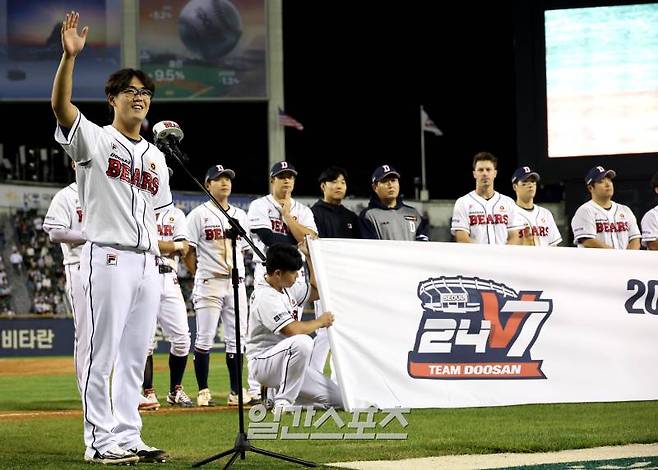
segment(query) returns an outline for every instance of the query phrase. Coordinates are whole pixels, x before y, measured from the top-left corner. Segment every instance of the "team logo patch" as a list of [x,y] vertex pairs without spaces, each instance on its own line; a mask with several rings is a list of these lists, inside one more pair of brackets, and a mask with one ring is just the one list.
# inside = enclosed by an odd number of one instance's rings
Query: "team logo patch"
[[416,221],[417,219],[415,215],[410,215],[408,216],[404,216],[405,220],[412,221]]
[[117,265],[117,262],[118,258],[116,254],[107,254],[106,259],[106,264],[109,265]]
[[411,377],[427,379],[546,379],[541,367],[543,361],[531,358],[530,351],[552,311],[552,300],[540,298],[543,291],[522,291],[518,293],[506,285],[489,280],[459,276],[451,277],[430,278],[419,283],[417,294],[422,304],[423,312],[413,350],[408,353],[408,372]]
[[156,170],[156,166],[154,162],[152,162],[151,161],[150,166],[151,171],[155,171]]

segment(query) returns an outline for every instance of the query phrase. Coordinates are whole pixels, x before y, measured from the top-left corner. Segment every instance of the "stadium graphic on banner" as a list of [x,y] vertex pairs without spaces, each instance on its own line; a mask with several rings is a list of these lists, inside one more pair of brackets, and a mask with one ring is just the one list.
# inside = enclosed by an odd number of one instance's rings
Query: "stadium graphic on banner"
[[530,352],[553,308],[552,300],[540,298],[543,291],[525,291],[517,292],[503,284],[477,278],[457,276],[432,278],[419,282],[417,294],[422,303],[423,312],[413,350],[408,354],[408,372],[411,377],[426,379],[543,379],[547,378],[541,370],[542,360],[531,359]]

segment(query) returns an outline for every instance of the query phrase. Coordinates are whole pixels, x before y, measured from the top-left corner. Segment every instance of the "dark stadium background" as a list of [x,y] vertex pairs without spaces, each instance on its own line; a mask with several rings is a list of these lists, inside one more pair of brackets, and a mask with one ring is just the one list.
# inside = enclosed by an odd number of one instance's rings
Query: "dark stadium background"
[[[562,0],[475,2],[304,2],[288,0],[283,2],[284,71],[286,112],[304,124],[304,131],[285,129],[287,157],[300,171],[296,189],[298,195],[318,195],[317,177],[323,168],[334,163],[348,169],[351,195],[369,196],[369,176],[376,165],[390,163],[402,173],[402,192],[408,197],[414,196],[414,177],[420,177],[419,105],[423,104],[430,117],[445,134],[440,138],[426,133],[428,184],[432,199],[455,199],[474,188],[469,164],[474,153],[484,149],[495,154],[500,160],[496,189],[511,194],[510,175],[518,165],[536,161],[539,152],[528,150],[521,156],[517,150],[517,118],[518,90],[527,90],[537,71],[519,75],[515,70],[515,52],[534,53],[515,44],[515,28],[528,23],[525,15],[530,8],[540,12],[542,6],[567,4]],[[268,192],[267,104],[254,102],[163,103],[155,100],[148,118],[151,124],[163,119],[177,120],[185,132],[184,147],[190,156],[189,169],[201,179],[209,166],[218,162],[235,169],[238,175],[233,192],[260,194]],[[55,121],[48,103],[0,103],[4,122],[0,139],[5,145],[5,156],[10,157],[20,142],[35,146],[54,146],[53,133]],[[538,194],[538,201],[559,201],[569,193],[567,212],[571,212],[585,199],[581,170],[566,172],[562,181],[553,180]],[[618,200],[638,206],[650,196],[646,182],[655,169],[653,164],[644,178],[625,181],[620,167]],[[81,102],[80,106],[91,119],[108,123],[109,117],[106,104]],[[195,190],[194,185],[178,170],[171,181],[174,190]],[[595,158],[583,159],[582,169],[599,163]],[[613,2],[575,2],[580,6]]]

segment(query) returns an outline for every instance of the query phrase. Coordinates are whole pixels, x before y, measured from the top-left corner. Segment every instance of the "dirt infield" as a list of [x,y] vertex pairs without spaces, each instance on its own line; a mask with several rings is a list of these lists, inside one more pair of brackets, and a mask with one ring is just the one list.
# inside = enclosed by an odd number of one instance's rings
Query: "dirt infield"
[[[14,411],[0,412],[0,421],[15,419],[15,420],[52,418],[65,417],[74,417],[82,415],[82,410],[59,410],[57,411]],[[235,411],[237,407],[223,405],[211,407],[198,407],[188,408],[174,407],[164,404],[159,410],[142,412],[142,415],[155,415],[181,413],[203,413],[218,412]]]
[[61,358],[44,357],[42,358],[38,357],[36,358],[14,358],[0,359],[0,377],[13,376],[27,376],[50,375],[74,375],[74,369],[73,358],[69,358],[65,357]]
[[[72,357],[38,357],[34,358],[6,358],[0,359],[0,377],[13,376],[29,376],[52,375],[69,375],[73,376],[75,374],[73,361]],[[161,361],[154,365],[154,370],[160,372],[168,370],[167,362]]]

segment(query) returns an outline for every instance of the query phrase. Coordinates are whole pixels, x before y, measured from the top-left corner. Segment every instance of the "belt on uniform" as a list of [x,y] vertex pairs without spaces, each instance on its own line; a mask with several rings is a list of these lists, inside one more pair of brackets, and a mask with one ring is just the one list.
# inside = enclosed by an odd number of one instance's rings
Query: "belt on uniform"
[[173,267],[170,266],[165,264],[160,264],[158,267],[160,275],[161,274],[169,273],[174,271]]

